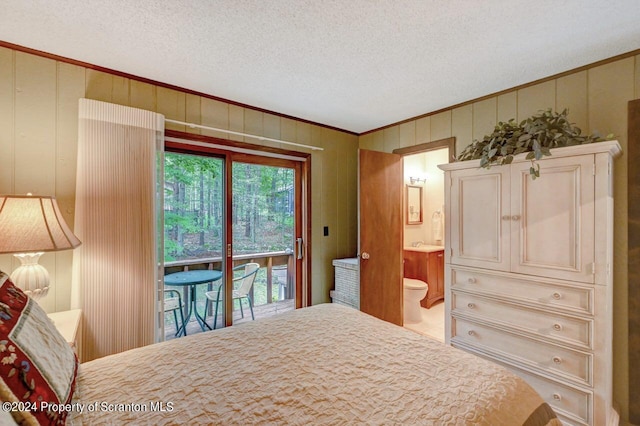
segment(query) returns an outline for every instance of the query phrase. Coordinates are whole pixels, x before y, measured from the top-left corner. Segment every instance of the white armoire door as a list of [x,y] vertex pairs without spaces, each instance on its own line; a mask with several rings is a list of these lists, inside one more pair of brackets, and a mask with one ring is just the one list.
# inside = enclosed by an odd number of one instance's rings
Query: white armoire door
[[458,205],[451,208],[450,227],[450,245],[451,249],[449,262],[453,264],[509,271],[510,263],[509,235],[510,227],[510,221],[504,219],[509,215],[510,205],[509,201],[510,191],[509,166],[493,167],[489,170],[476,168],[451,171],[450,201]]
[[570,158],[545,159],[541,164],[540,177],[533,180],[529,172],[530,162],[515,163],[511,165],[511,272],[590,283],[594,283],[594,232],[584,230],[594,230],[594,155],[587,155]]

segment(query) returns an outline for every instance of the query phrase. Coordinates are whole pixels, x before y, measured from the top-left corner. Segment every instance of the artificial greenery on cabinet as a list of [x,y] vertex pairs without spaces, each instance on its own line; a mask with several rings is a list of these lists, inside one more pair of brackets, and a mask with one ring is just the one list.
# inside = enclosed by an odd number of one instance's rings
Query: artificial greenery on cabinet
[[540,177],[540,165],[536,162],[544,156],[550,156],[552,148],[591,143],[611,139],[614,135],[609,135],[604,139],[597,134],[587,135],[581,135],[581,129],[569,122],[567,108],[560,113],[547,109],[536,114],[518,123],[513,118],[507,122],[499,122],[492,133],[487,135],[481,140],[475,140],[456,157],[457,161],[480,159],[480,167],[489,168],[494,165],[510,164],[516,154],[527,153],[526,159],[531,160],[530,173],[533,179]]

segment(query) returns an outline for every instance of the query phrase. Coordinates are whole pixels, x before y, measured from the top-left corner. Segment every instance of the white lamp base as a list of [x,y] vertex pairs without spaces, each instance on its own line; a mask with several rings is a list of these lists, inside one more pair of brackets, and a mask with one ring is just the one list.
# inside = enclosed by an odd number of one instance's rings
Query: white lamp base
[[47,270],[41,265],[37,263],[43,252],[32,253],[14,254],[15,257],[19,259],[22,265],[13,271],[10,277],[12,281],[30,297],[35,300],[42,298],[48,293],[50,281],[49,274]]

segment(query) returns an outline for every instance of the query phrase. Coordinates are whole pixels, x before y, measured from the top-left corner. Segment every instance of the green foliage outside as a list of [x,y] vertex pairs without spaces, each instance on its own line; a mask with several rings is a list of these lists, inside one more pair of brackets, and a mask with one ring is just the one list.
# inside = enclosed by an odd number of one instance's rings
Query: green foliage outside
[[[165,163],[164,260],[169,261],[202,258],[221,257],[223,242],[223,161],[217,158],[171,153],[165,153]],[[233,207],[232,211],[234,255],[250,253],[264,253],[292,249],[293,242],[293,169],[282,168],[240,163],[233,163]]]

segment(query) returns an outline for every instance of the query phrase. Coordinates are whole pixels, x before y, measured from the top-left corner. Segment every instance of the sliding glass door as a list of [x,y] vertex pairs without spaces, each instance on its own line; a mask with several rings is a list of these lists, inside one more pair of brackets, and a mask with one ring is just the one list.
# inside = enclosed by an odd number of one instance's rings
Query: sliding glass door
[[233,192],[232,211],[234,282],[233,324],[275,315],[295,308],[295,268],[294,249],[296,244],[295,221],[296,217],[295,200],[296,191],[295,182],[295,168],[234,161],[232,174]]
[[161,313],[164,317],[164,338],[169,339],[275,315],[306,305],[303,299],[303,267],[304,247],[303,234],[303,163],[299,161],[216,149],[203,150],[200,146],[168,142],[164,165],[164,306]]
[[216,327],[224,326],[224,321],[216,320],[214,312],[224,317],[224,293],[223,279],[225,267],[226,225],[224,200],[225,158],[171,152],[167,152],[165,156],[164,171],[164,311],[165,339],[206,331]]

